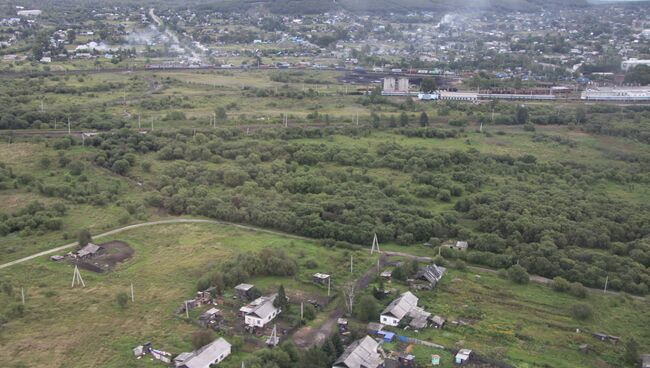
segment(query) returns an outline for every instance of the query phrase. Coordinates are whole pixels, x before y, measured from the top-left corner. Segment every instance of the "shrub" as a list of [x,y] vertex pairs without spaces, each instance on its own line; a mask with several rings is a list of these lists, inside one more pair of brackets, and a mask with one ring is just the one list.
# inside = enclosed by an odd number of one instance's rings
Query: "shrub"
[[318,267],[318,263],[312,260],[307,260],[309,261],[306,261],[304,266],[308,269],[316,269]]
[[507,272],[508,279],[509,279],[514,282],[520,284],[526,284],[528,283],[530,279],[529,275],[526,270],[522,266],[518,265],[513,265],[515,266],[510,267]]
[[121,292],[116,295],[116,301],[119,307],[123,309],[125,308],[128,302],[129,297],[128,296],[125,292]]
[[207,345],[213,341],[213,333],[209,330],[199,330],[201,331],[194,332],[191,337],[191,343],[193,347],[195,350]]
[[579,298],[586,298],[587,296],[587,288],[583,286],[580,282],[573,282],[575,283],[571,283],[568,292],[572,295]]
[[378,319],[379,309],[377,301],[373,296],[369,295],[365,295],[360,299],[358,304],[355,310],[356,317],[363,322],[367,322]]
[[305,304],[303,310],[303,314],[304,320],[309,321],[313,320],[316,316],[316,311],[315,307],[311,304]]
[[565,279],[559,276],[554,278],[552,282],[550,283],[550,287],[554,290],[560,292],[564,292],[568,291],[570,287],[570,283]]
[[582,303],[578,303],[571,306],[569,311],[572,317],[577,320],[583,321],[591,319],[593,317],[593,313],[592,309],[588,304]]

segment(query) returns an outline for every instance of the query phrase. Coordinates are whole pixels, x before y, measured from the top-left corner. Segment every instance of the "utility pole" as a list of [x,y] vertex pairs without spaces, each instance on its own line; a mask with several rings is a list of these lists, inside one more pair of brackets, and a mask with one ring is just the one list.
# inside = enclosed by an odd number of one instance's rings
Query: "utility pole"
[[304,304],[305,303],[301,302],[301,307],[300,311],[301,321],[304,320]]
[[370,254],[372,255],[376,250],[377,253],[381,253],[380,252],[377,235],[375,232],[373,240]]
[[154,129],[154,119],[152,116],[151,121],[151,131],[155,130]]
[[140,131],[141,127],[141,116],[142,115],[138,114],[138,128]]
[[349,256],[351,257],[350,260],[350,273],[353,273],[353,255]]
[[330,296],[331,286],[331,275],[328,279],[328,294],[327,292],[328,297]]
[[71,287],[73,287],[76,285],[75,284],[84,286],[85,288],[85,284],[82,278],[79,270],[77,265],[75,263],[75,268],[73,274],[73,278]]
[[41,108],[40,106],[40,112],[43,113],[44,111],[44,103],[42,99],[40,104]]
[[68,133],[70,136],[71,132],[71,128],[70,119],[68,116]]
[[21,294],[22,304],[25,305],[25,296],[24,289],[25,288],[21,287]]
[[189,310],[188,305],[186,300],[185,302],[186,318],[189,319]]
[[359,115],[357,111],[356,116],[356,124],[358,127],[359,123]]
[[604,293],[608,292],[607,291],[608,281],[608,275],[606,278],[604,289]]
[[133,303],[134,301],[134,290],[133,283],[131,283],[130,287],[131,293],[131,297]]

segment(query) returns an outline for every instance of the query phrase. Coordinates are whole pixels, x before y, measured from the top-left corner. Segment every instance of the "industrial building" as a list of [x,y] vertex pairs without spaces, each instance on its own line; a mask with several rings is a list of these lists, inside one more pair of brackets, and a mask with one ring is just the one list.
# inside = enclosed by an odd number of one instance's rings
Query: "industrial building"
[[650,60],[644,59],[631,58],[627,60],[621,62],[621,68],[623,71],[627,71],[639,65],[643,65],[650,66]]
[[609,101],[650,101],[650,86],[645,87],[624,87],[620,88],[604,87],[599,87],[588,89],[582,92],[581,97],[582,100]]
[[383,82],[383,86],[382,95],[387,96],[406,96],[410,94],[409,89],[410,85],[409,83],[409,79],[405,77],[385,77]]

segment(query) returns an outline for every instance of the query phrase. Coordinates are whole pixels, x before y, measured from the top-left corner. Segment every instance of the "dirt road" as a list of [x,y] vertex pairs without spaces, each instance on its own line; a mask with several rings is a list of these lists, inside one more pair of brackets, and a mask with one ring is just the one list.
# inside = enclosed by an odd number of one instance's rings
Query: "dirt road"
[[[125,231],[149,226],[169,224],[190,223],[206,223],[219,224],[237,227],[242,229],[278,235],[297,239],[313,241],[313,239],[311,239],[295,235],[250,226],[215,220],[198,219],[176,218],[172,219],[148,222],[126,226],[93,236],[94,239],[116,234]],[[79,243],[75,242],[44,251],[19,259],[0,265],[0,270],[21,263],[40,257],[63,251],[75,247]]]

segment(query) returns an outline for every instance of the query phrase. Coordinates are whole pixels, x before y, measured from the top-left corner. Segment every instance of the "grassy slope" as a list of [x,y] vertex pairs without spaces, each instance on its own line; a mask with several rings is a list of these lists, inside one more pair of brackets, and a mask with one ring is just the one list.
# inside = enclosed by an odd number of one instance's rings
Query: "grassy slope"
[[[421,305],[432,313],[447,317],[449,321],[456,318],[464,318],[472,310],[477,311],[481,318],[468,327],[453,327],[449,324],[444,330],[428,329],[419,333],[411,331],[398,331],[404,334],[455,348],[467,347],[475,350],[488,357],[505,360],[518,367],[572,367],[621,366],[620,357],[623,352],[623,344],[614,345],[608,342],[601,342],[591,337],[590,332],[602,332],[617,336],[634,337],[641,346],[650,346],[650,334],[643,326],[650,324],[650,311],[648,302],[637,301],[630,298],[591,294],[585,301],[568,295],[554,292],[542,285],[515,285],[492,274],[481,273],[479,278],[469,271],[452,270],[436,291],[418,293]],[[570,305],[584,301],[593,307],[595,314],[592,320],[581,323],[571,318],[568,311]],[[592,353],[585,355],[579,352],[578,347],[584,343],[589,344]],[[420,362],[425,363],[429,355],[419,355]],[[400,290],[405,290],[404,286],[394,285]]]
[[[134,367],[147,366],[147,361],[136,361],[131,354],[131,348],[144,341],[152,341],[160,348],[177,353],[190,348],[189,336],[196,328],[171,314],[178,304],[192,295],[198,279],[208,265],[217,263],[236,252],[253,251],[267,247],[280,247],[302,264],[308,260],[318,261],[320,271],[332,273],[335,279],[343,280],[349,277],[347,269],[338,266],[349,258],[346,252],[326,249],[308,242],[272,235],[255,233],[224,226],[204,224],[161,225],[154,228],[133,230],[101,241],[116,239],[128,242],[136,251],[134,257],[110,273],[103,275],[82,271],[87,287],[70,289],[72,269],[69,265],[51,262],[44,258],[29,262],[0,272],[0,279],[12,281],[16,289],[23,285],[27,288],[27,312],[25,318],[12,320],[0,331],[0,360],[7,364],[23,363],[27,366],[70,367]],[[254,281],[265,291],[275,291],[279,283],[286,283],[288,293],[298,289],[311,293],[327,294],[325,290],[312,286],[309,279],[312,271],[302,268],[295,280],[288,278],[259,278]],[[128,290],[132,282],[136,291],[136,302],[122,311],[115,303],[115,294]],[[370,264],[365,252],[355,256],[359,272]],[[0,305],[8,306],[19,301],[19,291],[12,297],[0,295]]]

